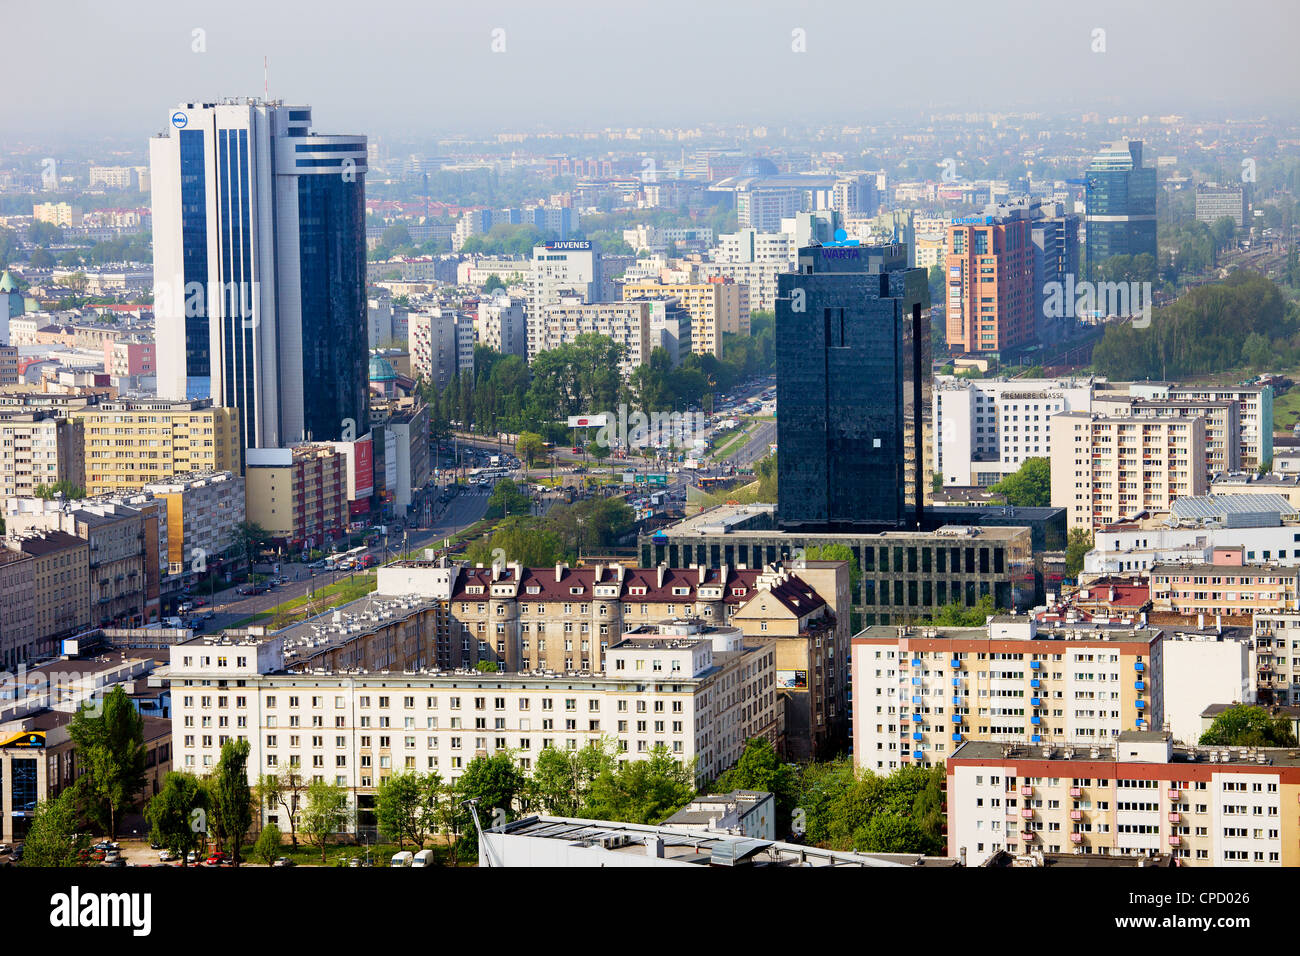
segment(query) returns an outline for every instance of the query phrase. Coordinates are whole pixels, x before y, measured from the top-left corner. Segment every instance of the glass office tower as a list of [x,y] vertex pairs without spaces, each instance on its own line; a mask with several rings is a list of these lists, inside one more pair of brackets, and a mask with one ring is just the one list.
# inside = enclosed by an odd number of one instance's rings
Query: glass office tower
[[362,437],[368,429],[367,344],[365,281],[364,186],[367,150],[366,137],[321,135],[311,132],[311,108],[243,98],[182,105],[168,113],[168,130],[151,140],[158,396],[165,398],[211,397],[216,404],[237,409],[247,447],[278,447],[306,439],[325,441]]
[[923,431],[928,412],[931,373],[929,353],[929,301],[926,269],[909,268],[906,245],[872,247],[834,244],[800,248],[796,273],[779,275],[775,327],[778,391],[778,525],[785,530],[882,530],[920,527],[925,475]]
[[1111,143],[1093,159],[1086,172],[1085,218],[1086,254],[1090,276],[1102,261],[1117,255],[1157,254],[1156,227],[1157,180],[1155,167],[1142,167],[1142,141]]

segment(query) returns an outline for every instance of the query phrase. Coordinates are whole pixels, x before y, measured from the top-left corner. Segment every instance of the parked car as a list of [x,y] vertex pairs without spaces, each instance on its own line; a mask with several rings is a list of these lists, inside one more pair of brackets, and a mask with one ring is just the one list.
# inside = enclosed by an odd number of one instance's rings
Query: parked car
[[274,867],[291,867],[296,865],[295,861],[289,858],[281,857],[275,860],[271,865]]
[[119,856],[104,861],[102,865],[115,868],[126,867],[127,865],[126,861]]
[[160,862],[172,862],[177,860],[177,856],[169,850],[164,849],[159,854],[159,858]]
[[207,865],[212,866],[219,865],[225,862],[228,858],[224,851],[218,850],[212,853],[206,860]]

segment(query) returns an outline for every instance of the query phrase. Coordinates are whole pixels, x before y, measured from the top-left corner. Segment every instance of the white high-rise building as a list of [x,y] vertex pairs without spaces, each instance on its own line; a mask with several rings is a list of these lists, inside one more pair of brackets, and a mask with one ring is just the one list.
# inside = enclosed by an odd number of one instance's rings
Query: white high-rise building
[[533,249],[533,266],[528,289],[527,309],[528,327],[528,358],[530,363],[539,350],[538,345],[544,337],[543,314],[546,307],[560,302],[562,293],[576,295],[585,303],[599,302],[602,282],[600,253],[593,248],[590,241],[565,240],[549,242]]
[[364,185],[368,149],[365,136],[313,134],[310,107],[233,97],[216,103],[186,103],[168,112],[166,131],[150,140],[154,243],[155,305],[159,397],[177,399],[212,396],[215,404],[239,409],[243,438],[249,447],[275,447],[305,438],[335,440],[368,430],[367,342]]
[[527,322],[522,301],[499,290],[493,297],[482,300],[479,304],[474,326],[476,341],[505,355],[515,355],[527,360],[528,356]]
[[440,390],[446,387],[456,373],[473,371],[475,333],[473,316],[452,310],[436,307],[425,311],[411,314],[408,321],[409,341],[412,375],[430,382]]

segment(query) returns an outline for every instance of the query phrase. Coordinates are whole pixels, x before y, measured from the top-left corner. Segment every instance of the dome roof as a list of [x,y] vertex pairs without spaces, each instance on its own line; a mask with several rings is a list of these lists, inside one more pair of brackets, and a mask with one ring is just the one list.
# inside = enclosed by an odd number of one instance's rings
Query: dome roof
[[369,361],[369,381],[373,382],[394,381],[397,377],[397,373],[392,364],[381,356],[372,356]]
[[737,176],[746,177],[779,175],[779,171],[777,167],[771,160],[761,157],[754,157],[743,165]]

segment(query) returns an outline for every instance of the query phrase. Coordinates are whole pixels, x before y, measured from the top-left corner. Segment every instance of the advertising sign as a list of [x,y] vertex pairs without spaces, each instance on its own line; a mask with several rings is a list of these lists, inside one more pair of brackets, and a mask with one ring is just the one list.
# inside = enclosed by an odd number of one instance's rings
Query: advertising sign
[[807,682],[807,670],[777,670],[777,684],[778,688],[787,689],[806,689],[808,685]]

